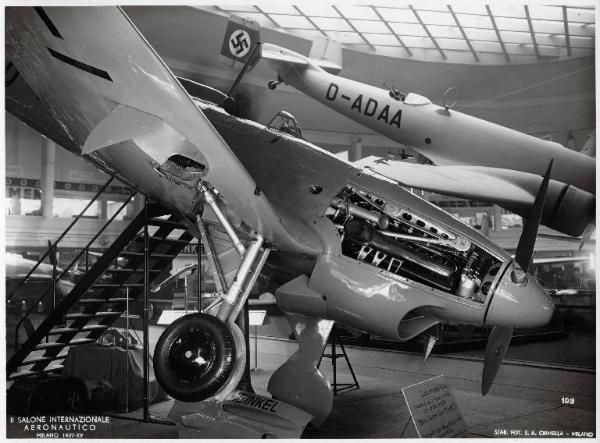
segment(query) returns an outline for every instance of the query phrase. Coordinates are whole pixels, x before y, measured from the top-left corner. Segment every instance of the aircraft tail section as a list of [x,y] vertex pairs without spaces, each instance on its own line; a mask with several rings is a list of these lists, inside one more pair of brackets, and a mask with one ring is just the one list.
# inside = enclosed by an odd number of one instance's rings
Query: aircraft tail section
[[321,41],[317,40],[313,44],[309,57],[304,56],[294,51],[273,44],[263,43],[261,50],[261,57],[269,62],[269,63],[280,75],[284,72],[293,67],[313,66],[324,70],[329,73],[336,75],[341,71],[341,45],[337,42],[330,40]]
[[313,60],[324,70],[333,74],[338,74],[342,68],[342,47],[340,42],[324,36],[316,39],[314,41],[309,54],[309,59]]

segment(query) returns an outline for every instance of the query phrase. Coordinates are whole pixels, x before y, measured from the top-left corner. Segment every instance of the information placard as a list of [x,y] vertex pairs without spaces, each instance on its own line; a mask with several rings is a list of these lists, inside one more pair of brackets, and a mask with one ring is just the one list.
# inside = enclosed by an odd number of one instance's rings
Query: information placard
[[402,389],[403,394],[417,431],[420,438],[465,437],[467,433],[466,425],[443,375],[407,387]]
[[157,322],[157,325],[169,325],[181,317],[190,314],[199,312],[195,310],[163,310]]
[[265,310],[250,310],[248,311],[249,315],[249,325],[252,326],[259,326],[263,325],[267,311]]

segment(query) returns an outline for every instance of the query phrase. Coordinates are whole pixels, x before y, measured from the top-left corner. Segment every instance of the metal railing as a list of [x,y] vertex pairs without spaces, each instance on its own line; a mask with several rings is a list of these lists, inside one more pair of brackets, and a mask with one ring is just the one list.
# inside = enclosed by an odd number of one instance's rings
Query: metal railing
[[[68,273],[75,263],[77,263],[85,252],[87,262],[90,248],[98,238],[130,202],[137,192],[133,190],[130,195],[98,231],[87,244],[64,269],[62,273],[57,277],[55,272],[53,272],[53,283],[51,287],[45,291],[34,301],[26,312],[21,317],[15,328],[15,349],[19,348],[19,330],[29,316],[50,293],[53,292],[53,300],[56,300],[56,282],[60,281]],[[58,244],[65,236],[78,220],[80,220],[90,206],[100,196],[113,180],[113,175],[107,182],[90,201],[88,204],[50,247],[46,253],[41,257],[33,268],[19,284],[16,289],[12,292],[7,300],[8,303],[17,291],[29,278],[46,257],[56,249]]]
[[83,216],[91,206],[106,189],[116,176],[112,175],[109,179],[100,189],[83,209],[73,220],[54,243],[50,245],[48,249],[27,274],[19,283],[15,289],[7,297],[6,301],[9,303],[14,295],[31,276],[34,272],[43,262],[49,255],[54,249],[55,251],[58,244],[66,235],[71,229]]

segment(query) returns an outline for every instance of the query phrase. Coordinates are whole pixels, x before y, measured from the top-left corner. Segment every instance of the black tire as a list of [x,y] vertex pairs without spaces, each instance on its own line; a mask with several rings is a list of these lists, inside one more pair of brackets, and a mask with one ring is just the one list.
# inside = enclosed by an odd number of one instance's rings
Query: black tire
[[[235,361],[235,343],[231,332],[222,321],[213,316],[199,313],[195,313],[180,318],[167,327],[158,340],[155,350],[153,359],[156,378],[167,393],[177,400],[191,402],[204,400],[214,395],[225,384],[232,372]],[[202,357],[202,363],[197,362],[198,357]]]

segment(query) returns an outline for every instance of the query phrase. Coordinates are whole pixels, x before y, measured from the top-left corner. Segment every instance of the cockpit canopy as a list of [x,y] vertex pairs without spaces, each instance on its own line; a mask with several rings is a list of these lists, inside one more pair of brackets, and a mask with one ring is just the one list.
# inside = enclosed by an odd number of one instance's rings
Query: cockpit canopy
[[295,137],[303,139],[302,131],[297,121],[293,115],[287,112],[282,110],[276,114],[267,126],[270,129],[272,129],[287,133]]

